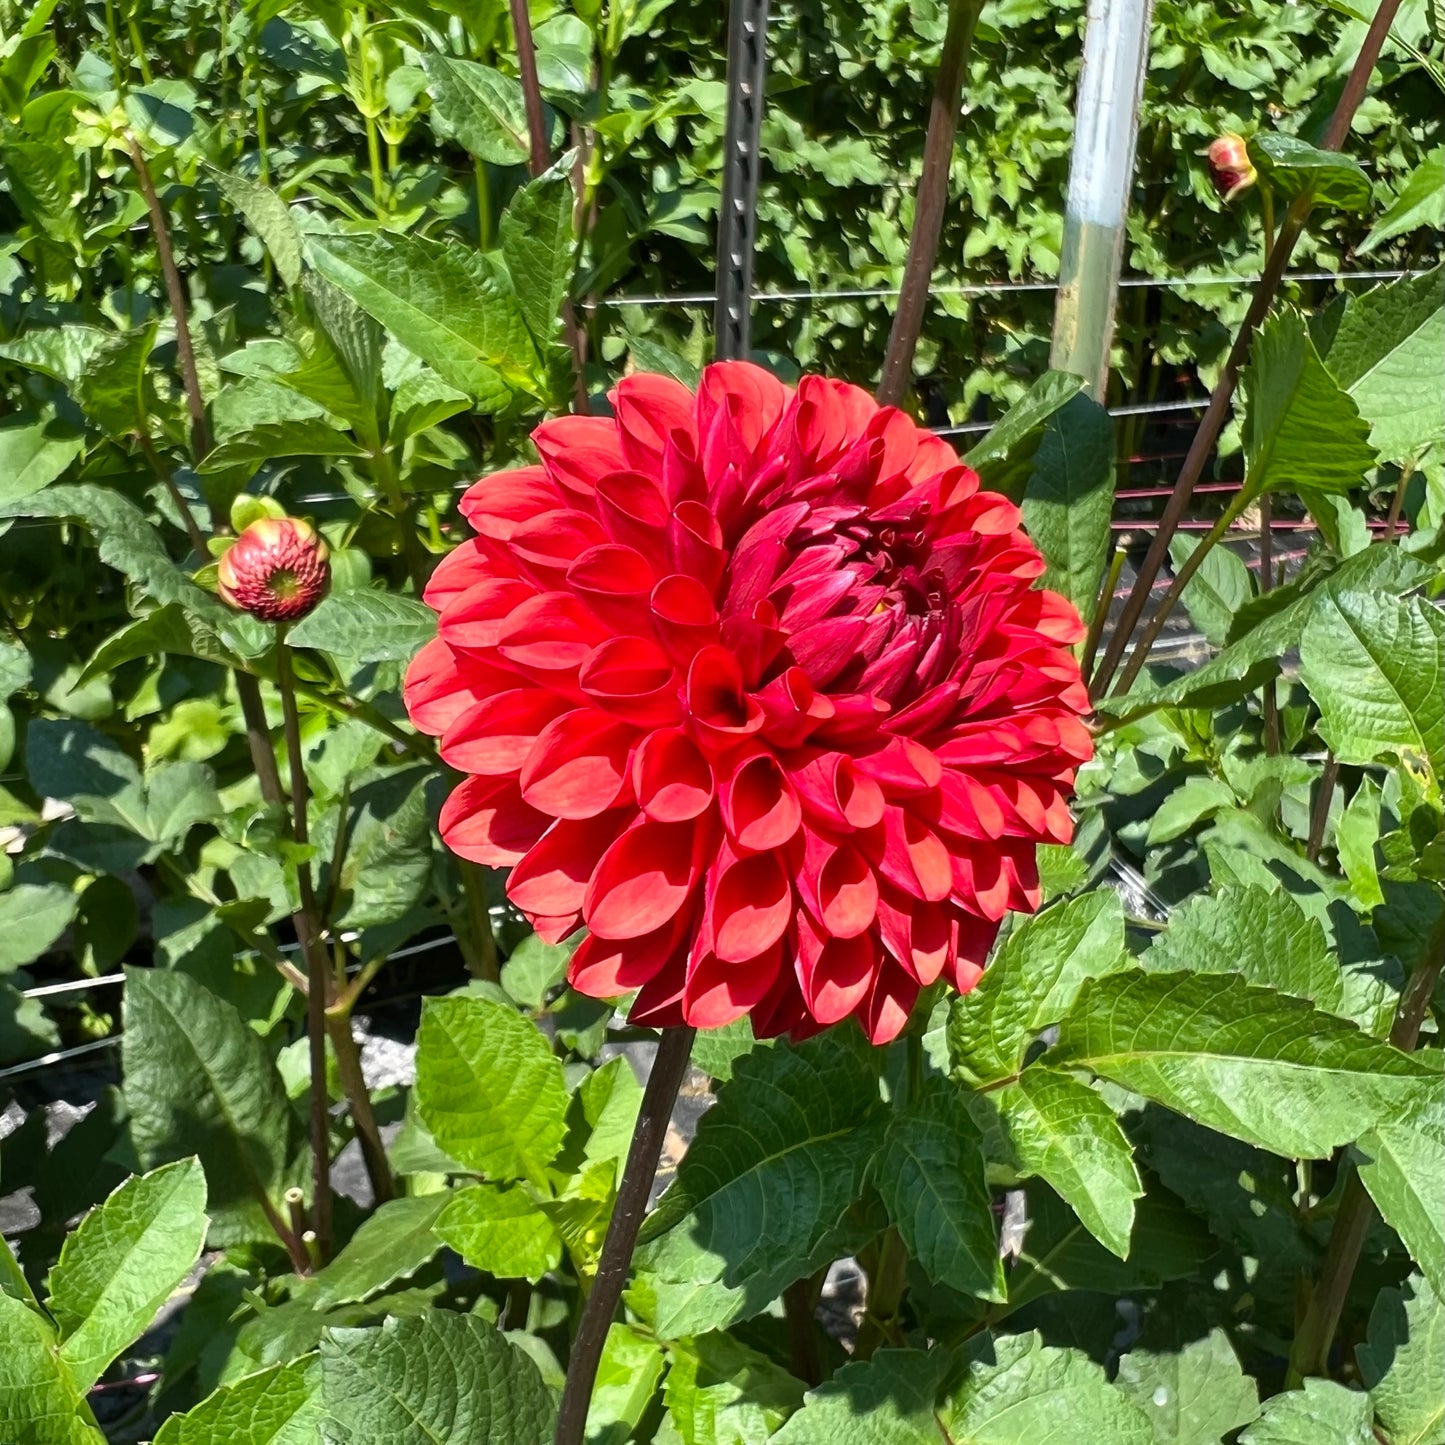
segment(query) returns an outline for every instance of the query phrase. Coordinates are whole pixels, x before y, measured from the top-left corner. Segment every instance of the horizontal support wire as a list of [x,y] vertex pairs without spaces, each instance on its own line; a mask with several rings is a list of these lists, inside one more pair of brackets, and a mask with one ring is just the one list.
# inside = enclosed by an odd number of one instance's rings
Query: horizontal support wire
[[[753,304],[890,298],[900,295],[899,287],[826,289],[822,290],[758,290],[751,293]],[[711,292],[628,294],[593,299],[582,304],[582,310],[629,307],[652,307],[670,305],[713,305],[717,297]],[[1131,276],[1120,278],[1119,288],[1191,289],[1222,285],[1255,286],[1259,280],[1258,275],[1200,275],[1174,277]],[[1057,291],[1058,283],[1055,279],[988,283],[950,283],[930,287],[930,295],[978,296]],[[1386,269],[1339,272],[1321,270],[1290,273],[1283,278],[1284,282],[1344,281],[1382,281],[1422,274],[1419,270]]]

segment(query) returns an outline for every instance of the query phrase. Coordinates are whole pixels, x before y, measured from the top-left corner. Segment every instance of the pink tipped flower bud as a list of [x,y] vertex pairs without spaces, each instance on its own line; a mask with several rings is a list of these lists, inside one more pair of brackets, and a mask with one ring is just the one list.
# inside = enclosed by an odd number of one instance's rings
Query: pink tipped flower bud
[[1250,159],[1246,140],[1237,134],[1226,132],[1213,141],[1204,153],[1207,157],[1212,184],[1222,200],[1228,203],[1237,195],[1255,184],[1258,174]]
[[331,578],[326,543],[308,523],[294,518],[263,517],[246,527],[220,559],[217,568],[217,591],[228,604],[267,622],[290,622],[308,614],[325,595]]

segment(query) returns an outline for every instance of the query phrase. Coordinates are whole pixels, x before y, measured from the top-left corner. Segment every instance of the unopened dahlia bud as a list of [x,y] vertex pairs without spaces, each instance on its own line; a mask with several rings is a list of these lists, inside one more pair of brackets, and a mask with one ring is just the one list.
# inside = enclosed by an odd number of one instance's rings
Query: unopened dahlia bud
[[228,604],[266,622],[290,622],[308,614],[326,593],[331,578],[326,543],[307,522],[298,519],[263,517],[245,528],[220,559],[217,568],[217,591]]
[[1204,153],[1207,157],[1212,184],[1223,201],[1229,202],[1237,195],[1255,184],[1258,174],[1250,159],[1246,140],[1236,133],[1226,132],[1213,141]]

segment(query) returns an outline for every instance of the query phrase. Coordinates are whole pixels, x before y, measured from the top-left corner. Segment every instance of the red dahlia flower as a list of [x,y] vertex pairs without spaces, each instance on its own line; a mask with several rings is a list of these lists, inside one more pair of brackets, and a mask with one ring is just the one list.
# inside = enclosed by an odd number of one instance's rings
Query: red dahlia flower
[[1215,139],[1203,153],[1207,158],[1211,181],[1217,193],[1224,202],[1229,203],[1236,196],[1256,183],[1257,172],[1249,156],[1247,143],[1244,138],[1233,132],[1225,132]]
[[327,545],[308,523],[296,518],[266,516],[248,525],[221,557],[217,566],[217,590],[225,602],[266,622],[291,622],[309,613],[325,595],[331,579]]
[[756,1033],[805,1035],[854,1014],[876,1043],[900,1032],[921,988],[942,977],[962,991],[975,983],[1005,910],[1037,907],[1036,841],[1071,837],[1067,799],[1077,765],[1091,755],[1086,693],[1069,646],[1083,630],[1066,600],[1030,585],[1044,569],[1010,501],[986,491],[944,442],[855,387],[808,375],[794,391],[750,363],[710,366],[696,395],[662,376],[631,375],[611,395],[616,418],[560,417],[533,432],[542,463],[481,479],[461,503],[476,534],[441,563],[426,593],[441,629],[410,666],[405,700],[416,725],[441,737],[442,758],[468,776],[443,807],[441,834],[461,857],[511,870],[507,894],[547,940],[588,926],[569,973],[577,990],[603,998],[640,990],[630,1017],[645,1024],[719,1026],[750,1012]]

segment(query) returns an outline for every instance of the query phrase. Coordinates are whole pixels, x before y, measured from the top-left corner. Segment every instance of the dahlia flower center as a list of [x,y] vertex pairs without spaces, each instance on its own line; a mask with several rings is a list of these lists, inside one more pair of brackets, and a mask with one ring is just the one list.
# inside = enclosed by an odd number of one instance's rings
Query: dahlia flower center
[[299,595],[301,588],[299,578],[292,568],[277,568],[267,577],[266,586],[273,595],[282,600],[290,600]]

